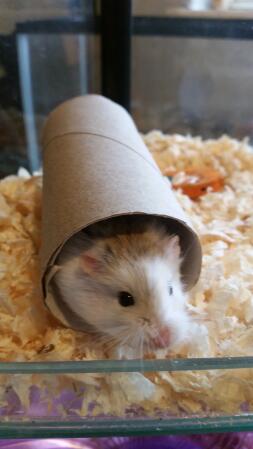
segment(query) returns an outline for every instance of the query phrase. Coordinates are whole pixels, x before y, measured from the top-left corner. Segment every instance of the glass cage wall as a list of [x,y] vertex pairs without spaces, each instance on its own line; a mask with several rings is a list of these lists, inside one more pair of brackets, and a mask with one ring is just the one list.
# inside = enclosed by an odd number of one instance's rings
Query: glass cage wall
[[[130,109],[140,131],[146,133],[154,129],[170,134],[192,135],[215,139],[226,133],[235,138],[252,137],[253,103],[251,99],[253,53],[251,43],[253,36],[253,13],[238,8],[238,2],[186,1],[179,2],[159,1],[122,1],[106,2],[107,9],[99,2],[71,0],[10,1],[2,0],[0,6],[0,177],[12,174],[22,165],[32,171],[39,169],[41,162],[40,136],[44,121],[51,109],[66,99],[87,93],[102,93]],[[214,430],[252,429],[252,331],[250,326],[245,333],[239,325],[251,323],[252,282],[247,280],[248,295],[238,313],[239,319],[234,321],[230,311],[225,317],[224,323],[232,328],[231,333],[236,342],[228,337],[223,345],[211,341],[207,359],[195,349],[194,358],[181,356],[181,360],[130,361],[52,362],[50,351],[55,350],[52,343],[39,350],[40,363],[0,363],[0,375],[3,379],[0,388],[0,436],[69,435],[79,436],[86,435],[157,433]],[[243,264],[233,245],[236,234],[231,232],[224,236],[223,227],[215,237],[224,239],[221,246],[216,248],[217,254],[231,243],[232,249],[228,266],[236,280]],[[252,227],[249,214],[244,213],[238,229],[249,240]],[[224,288],[223,304],[231,298],[241,298],[243,289]],[[251,182],[248,174],[241,182],[241,193],[247,206],[247,187]],[[234,155],[226,160],[228,164],[238,157],[242,144],[229,143]],[[213,263],[204,280],[211,283],[220,266]],[[213,316],[210,332],[216,331],[221,316],[212,308]],[[184,138],[178,137],[174,150],[184,149]],[[219,147],[212,150],[217,160],[223,161]],[[251,259],[250,247],[240,255]],[[208,259],[208,239],[213,229],[205,235]],[[219,338],[228,328],[220,326]],[[151,139],[146,142],[156,148],[156,141]],[[157,406],[160,393],[163,411]],[[158,142],[158,149],[165,147],[163,140]],[[205,344],[205,339],[198,338],[200,344]],[[215,208],[207,204],[205,211]],[[228,212],[232,214],[236,208],[228,208]],[[246,269],[245,276],[253,276]],[[231,301],[232,311],[236,303]]]
[[60,0],[46,1],[40,2],[23,1],[1,2],[0,45],[0,62],[1,66],[0,87],[1,114],[0,118],[1,140],[0,163],[2,176],[15,172],[20,165],[33,170],[38,169],[41,163],[40,150],[40,133],[47,114],[59,103],[72,97],[92,92],[100,92],[100,44],[97,34],[85,31],[84,20],[89,21],[94,15],[94,7],[93,2]]
[[[127,88],[132,114],[141,132],[146,132],[155,128],[170,133],[188,133],[205,137],[217,137],[225,133],[238,138],[252,135],[252,103],[251,99],[253,54],[251,49],[252,25],[251,10],[241,11],[238,2],[186,1],[177,2],[161,1],[142,2],[135,0],[131,6],[132,10],[129,41],[131,49],[131,61],[127,67],[129,80]],[[119,93],[104,89],[103,77],[109,77],[113,67],[119,63],[116,52],[115,61],[107,60],[110,67],[104,67],[105,60],[101,50],[106,38],[100,4],[94,1],[60,0],[37,2],[26,1],[9,3],[3,0],[1,4],[0,41],[1,68],[0,83],[1,115],[0,119],[1,135],[1,176],[14,172],[22,165],[34,170],[40,165],[40,132],[46,116],[50,110],[65,99],[91,92],[109,94],[122,103]],[[115,43],[120,30],[112,24],[111,38]],[[118,70],[112,77],[112,82],[121,77],[123,73]],[[109,50],[113,52],[113,44]]]

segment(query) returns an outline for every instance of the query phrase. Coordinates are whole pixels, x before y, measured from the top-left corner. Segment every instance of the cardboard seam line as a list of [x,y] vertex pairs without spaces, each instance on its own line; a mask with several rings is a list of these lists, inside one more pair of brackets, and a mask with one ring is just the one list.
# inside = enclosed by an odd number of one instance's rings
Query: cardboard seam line
[[158,169],[150,162],[133,148],[129,145],[125,144],[118,140],[107,136],[95,133],[87,132],[67,132],[69,133],[64,133],[60,135],[58,135],[54,137],[50,140],[48,142],[44,148],[43,152],[45,152],[49,145],[54,141],[60,138],[65,137],[69,135],[88,135],[105,138],[106,139],[119,144],[132,151],[140,157],[147,163],[160,175],[163,180],[164,181],[165,181],[164,177],[159,169],[158,167]]

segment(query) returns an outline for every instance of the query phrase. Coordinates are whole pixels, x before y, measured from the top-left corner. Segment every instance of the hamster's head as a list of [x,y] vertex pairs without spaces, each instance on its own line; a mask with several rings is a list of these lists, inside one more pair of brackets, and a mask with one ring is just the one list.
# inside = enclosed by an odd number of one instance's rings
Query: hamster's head
[[181,262],[179,240],[177,236],[169,236],[161,230],[152,229],[141,234],[121,235],[96,241],[90,248],[82,252],[78,260],[78,295],[71,305],[74,311],[98,332],[103,342],[113,345],[126,345],[138,351],[140,355],[161,348],[172,348],[175,344],[184,340],[187,336],[189,325],[189,318],[186,308],[186,301],[180,276],[180,266]]

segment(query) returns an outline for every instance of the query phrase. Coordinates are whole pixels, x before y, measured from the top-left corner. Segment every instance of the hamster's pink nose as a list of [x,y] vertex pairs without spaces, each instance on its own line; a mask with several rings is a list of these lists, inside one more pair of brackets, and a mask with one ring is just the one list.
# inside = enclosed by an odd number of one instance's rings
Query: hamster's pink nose
[[171,336],[170,329],[169,331],[168,327],[163,327],[158,330],[158,334],[153,338],[151,340],[155,348],[164,348],[168,346],[170,344]]

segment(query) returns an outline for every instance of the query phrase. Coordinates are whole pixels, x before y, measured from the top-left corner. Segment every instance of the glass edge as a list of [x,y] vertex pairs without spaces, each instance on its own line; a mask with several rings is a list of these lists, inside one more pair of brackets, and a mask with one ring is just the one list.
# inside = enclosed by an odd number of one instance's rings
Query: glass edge
[[32,374],[39,373],[43,374],[80,373],[105,373],[128,372],[174,371],[197,371],[206,370],[229,369],[234,369],[253,368],[253,356],[248,357],[236,357],[214,358],[198,358],[182,359],[138,360],[106,360],[84,361],[29,362],[0,362],[0,374]]
[[253,431],[253,414],[238,415],[227,416],[183,418],[173,418],[165,420],[143,419],[131,420],[125,419],[113,420],[104,420],[100,422],[96,420],[86,420],[71,422],[34,421],[21,423],[17,422],[0,423],[0,438],[44,438],[57,437],[68,438],[73,437],[77,438],[88,437],[148,435],[177,434],[210,433],[242,431]]

